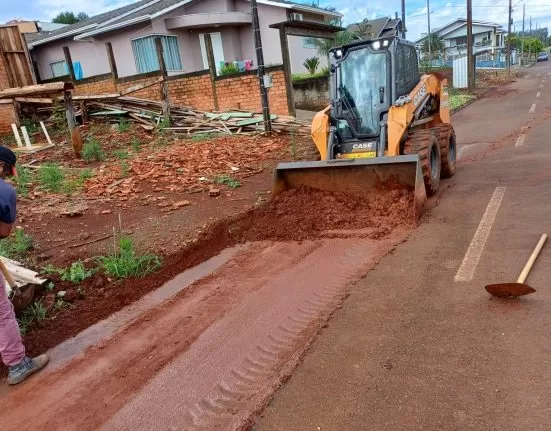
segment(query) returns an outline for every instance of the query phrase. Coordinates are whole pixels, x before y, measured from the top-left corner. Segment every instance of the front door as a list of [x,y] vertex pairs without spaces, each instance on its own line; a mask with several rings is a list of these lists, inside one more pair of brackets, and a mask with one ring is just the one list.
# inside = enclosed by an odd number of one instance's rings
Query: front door
[[[221,32],[215,32],[214,33],[210,33],[212,44],[215,63],[217,74],[220,74],[220,64],[224,61],[224,57],[222,41]],[[204,69],[208,69],[208,62],[205,41],[205,34],[199,34],[201,51],[203,61]]]

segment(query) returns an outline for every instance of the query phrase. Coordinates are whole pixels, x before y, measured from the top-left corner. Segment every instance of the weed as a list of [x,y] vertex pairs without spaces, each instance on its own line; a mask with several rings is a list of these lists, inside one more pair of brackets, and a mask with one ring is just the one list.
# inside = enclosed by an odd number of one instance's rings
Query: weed
[[53,264],[48,264],[42,268],[42,272],[45,274],[60,274],[62,270],[64,269],[55,267]]
[[101,145],[97,139],[92,138],[89,142],[85,143],[83,148],[82,155],[83,159],[88,163],[93,161],[100,162],[104,160],[104,154],[102,150]]
[[170,121],[170,120],[163,117],[160,121],[158,127],[158,128],[162,130],[167,128],[171,126]]
[[94,176],[92,169],[83,169],[78,175],[68,179],[64,181],[61,187],[62,192],[69,195],[82,188],[87,180],[88,179]]
[[65,178],[65,174],[63,170],[58,164],[48,163],[41,166],[38,171],[38,180],[42,187],[43,188],[48,191],[57,193],[61,190],[63,182]]
[[117,159],[124,160],[129,158],[129,154],[127,151],[123,150],[117,150],[119,151],[115,151],[114,154]]
[[17,170],[18,176],[14,177],[13,178],[18,194],[22,196],[27,196],[29,192],[30,185],[32,184],[32,174],[30,169],[22,166]]
[[209,140],[215,137],[215,135],[211,133],[195,133],[197,134],[193,134],[191,139],[193,143],[194,142],[198,142],[206,140]]
[[121,178],[127,178],[129,174],[130,167],[128,163],[129,162],[124,161],[120,163],[121,175],[120,173]]
[[126,118],[122,117],[119,120],[118,125],[118,129],[119,133],[123,133],[128,131],[130,128],[130,123]]
[[60,274],[63,281],[70,281],[76,284],[80,283],[93,275],[95,271],[86,269],[83,262],[79,260],[80,261],[73,262],[70,267],[65,268]]
[[128,237],[121,237],[119,240],[118,249],[106,256],[100,256],[98,260],[103,270],[106,274],[117,278],[138,277],[142,277],[158,269],[161,265],[161,260],[157,255],[149,253],[143,254],[139,254],[135,249],[132,238]]
[[68,302],[64,301],[63,297],[58,299],[56,299],[54,306],[55,309],[58,310],[65,308],[70,307],[71,304]]
[[7,258],[22,258],[32,247],[32,237],[24,233],[23,229],[15,229],[13,233],[7,238],[0,240],[0,255]]
[[49,282],[46,286],[47,287],[45,287],[48,292],[53,292],[54,288],[55,288],[55,284],[53,282]]
[[27,333],[29,326],[35,321],[39,322],[45,319],[47,315],[47,311],[42,302],[37,300],[36,302],[27,307],[24,311],[20,318],[17,319],[19,325],[20,333],[23,337]]
[[139,153],[141,150],[141,144],[137,137],[133,136],[131,140],[131,144],[132,148],[135,153]]
[[241,183],[227,174],[225,174],[219,176],[215,178],[215,183],[218,184],[223,184],[231,188],[239,188],[241,185]]

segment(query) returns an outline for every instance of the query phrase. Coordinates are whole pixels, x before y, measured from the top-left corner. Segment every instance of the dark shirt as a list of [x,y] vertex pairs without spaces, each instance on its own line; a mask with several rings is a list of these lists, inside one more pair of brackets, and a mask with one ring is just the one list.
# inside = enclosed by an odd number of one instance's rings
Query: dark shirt
[[0,179],[0,221],[7,224],[11,224],[15,222],[16,218],[16,193],[14,187]]

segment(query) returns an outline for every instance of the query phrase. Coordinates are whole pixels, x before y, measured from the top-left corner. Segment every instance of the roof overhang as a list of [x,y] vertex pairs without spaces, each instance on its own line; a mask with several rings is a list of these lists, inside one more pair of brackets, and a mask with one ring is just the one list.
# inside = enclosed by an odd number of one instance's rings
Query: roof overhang
[[139,17],[133,18],[129,20],[123,21],[109,25],[105,26],[99,26],[91,31],[80,34],[74,37],[75,40],[81,40],[85,38],[94,36],[103,33],[109,32],[121,28],[135,24],[147,21],[151,19],[149,15],[145,15]]
[[99,25],[94,23],[93,24],[69,31],[41,39],[28,44],[31,47],[37,46],[42,44],[61,39],[76,35],[84,31],[94,29]]

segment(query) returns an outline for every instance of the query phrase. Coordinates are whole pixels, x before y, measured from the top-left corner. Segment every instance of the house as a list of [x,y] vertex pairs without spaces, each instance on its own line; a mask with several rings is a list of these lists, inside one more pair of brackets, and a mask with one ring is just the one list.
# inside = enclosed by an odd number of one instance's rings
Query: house
[[[472,32],[473,34],[473,44],[475,53],[488,50],[493,53],[501,51],[505,46],[505,34],[502,26],[497,23],[473,20]],[[467,40],[467,19],[459,18],[439,28],[433,30],[431,33],[436,35],[444,41],[445,49],[445,58],[452,59],[462,54],[466,54]],[[427,38],[427,34],[423,34],[422,37],[414,42],[419,51]]]
[[[256,67],[256,59],[249,0],[142,0],[129,5],[90,18],[86,20],[54,31],[26,34],[26,39],[41,81],[67,74],[63,51],[64,45],[69,48],[73,63],[78,66],[78,75],[82,78],[109,73],[110,69],[105,43],[111,42],[119,76],[122,77],[159,70],[154,40],[158,35],[162,39],[167,69],[171,75],[198,71],[208,68],[204,37],[208,33],[211,37],[216,65],[234,62],[242,68]],[[339,13],[283,0],[257,0],[260,28],[266,65],[282,63],[282,57],[278,30],[268,28],[270,24],[291,20],[304,20],[316,22],[327,22],[343,16]],[[317,51],[304,37],[289,36],[289,46],[293,73],[306,71],[302,65],[305,58],[317,55]]]
[[46,22],[38,21],[13,20],[6,23],[5,25],[17,25],[19,29],[20,33],[28,33],[45,32],[49,32],[60,29],[67,26],[67,24],[62,24]]

